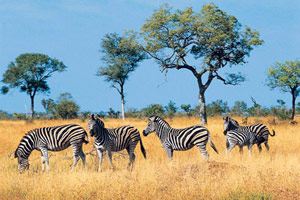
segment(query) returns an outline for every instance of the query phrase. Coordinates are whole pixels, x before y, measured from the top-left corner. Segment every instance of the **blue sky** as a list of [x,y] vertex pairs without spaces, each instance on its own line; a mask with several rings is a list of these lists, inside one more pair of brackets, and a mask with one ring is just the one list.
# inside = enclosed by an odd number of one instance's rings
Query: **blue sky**
[[[105,82],[103,77],[96,77],[97,68],[102,65],[100,58],[100,43],[105,34],[115,32],[121,34],[126,30],[131,29],[138,31],[148,17],[152,15],[154,9],[158,9],[164,2],[175,8],[182,9],[193,7],[194,11],[198,12],[204,4],[212,1],[187,0],[183,1],[141,0],[112,0],[84,1],[74,0],[60,1],[56,0],[48,1],[30,1],[0,0],[0,75],[1,79],[9,63],[22,53],[43,53],[63,61],[68,67],[66,72],[55,74],[48,80],[51,91],[49,95],[40,94],[35,97],[35,110],[39,112],[45,111],[40,103],[43,98],[51,98],[56,100],[61,93],[70,92],[79,106],[81,111],[90,111],[94,112],[107,111],[110,107],[116,110],[120,110],[120,97],[116,90],[110,87],[110,83]],[[216,5],[229,14],[236,16],[241,23],[259,31],[265,43],[252,51],[247,64],[229,69],[229,71],[239,71],[246,75],[246,81],[239,86],[226,86],[215,79],[206,93],[206,99],[207,103],[220,99],[228,102],[231,107],[236,100],[243,100],[251,107],[251,96],[264,106],[276,105],[276,99],[282,99],[291,105],[291,95],[277,90],[271,91],[265,84],[267,68],[278,61],[283,62],[287,60],[300,59],[300,1],[296,0],[253,0],[249,1],[241,0],[216,0]],[[194,106],[198,104],[198,89],[196,80],[189,71],[169,70],[166,81],[157,64],[152,60],[148,60],[140,64],[139,68],[131,75],[125,86],[126,98],[125,108],[143,108],[150,104],[159,103],[165,105],[171,100],[178,106],[182,104],[190,104]],[[24,112],[30,109],[30,98],[24,93],[20,93],[18,89],[13,89],[6,95],[0,95],[0,109],[11,113],[16,112]]]

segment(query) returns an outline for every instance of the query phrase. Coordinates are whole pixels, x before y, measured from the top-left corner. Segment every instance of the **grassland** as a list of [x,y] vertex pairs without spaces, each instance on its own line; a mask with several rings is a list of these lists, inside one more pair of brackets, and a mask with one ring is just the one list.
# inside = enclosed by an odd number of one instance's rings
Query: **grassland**
[[[51,153],[49,172],[41,172],[40,152],[34,151],[29,158],[30,169],[21,175],[17,170],[17,160],[9,153],[14,151],[23,135],[31,129],[44,126],[51,126],[72,123],[77,123],[87,129],[87,123],[79,120],[65,121],[60,120],[54,121],[36,121],[29,123],[22,121],[0,121],[0,199],[300,199],[300,119],[296,118],[299,124],[293,125],[288,122],[280,122],[274,125],[271,118],[250,119],[248,123],[263,122],[271,129],[276,130],[276,136],[269,139],[270,153],[263,147],[263,151],[260,155],[255,145],[253,149],[252,158],[248,158],[246,147],[243,155],[239,155],[238,148],[234,149],[230,158],[225,157],[225,137],[223,133],[223,122],[220,117],[210,118],[207,127],[210,131],[212,139],[220,153],[215,153],[208,144],[207,148],[211,158],[209,162],[204,162],[197,147],[185,152],[175,152],[173,162],[169,165],[166,153],[154,133],[145,138],[141,136],[147,152],[148,160],[143,158],[138,145],[136,149],[136,161],[134,170],[130,172],[126,168],[128,161],[128,157],[125,153],[113,155],[116,169],[112,171],[109,166],[108,158],[104,157],[102,173],[97,173],[98,158],[92,155],[87,155],[87,167],[83,170],[81,161],[75,170],[71,172],[70,167],[73,161],[71,149],[56,153]],[[125,123],[116,119],[105,119],[106,127],[115,127],[128,124],[135,126],[142,132],[146,125],[147,121],[142,119],[128,119]],[[168,120],[173,127],[180,128],[200,123],[198,118],[176,118],[172,120]],[[92,149],[92,143],[83,147],[86,153]]]

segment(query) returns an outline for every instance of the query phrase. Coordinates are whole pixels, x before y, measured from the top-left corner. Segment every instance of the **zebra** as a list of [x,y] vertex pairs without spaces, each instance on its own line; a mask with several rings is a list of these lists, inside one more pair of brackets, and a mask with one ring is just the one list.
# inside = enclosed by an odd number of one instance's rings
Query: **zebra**
[[[250,132],[254,133],[257,139],[256,142],[256,143],[260,153],[262,150],[261,144],[264,143],[267,150],[268,151],[269,151],[268,138],[269,135],[273,137],[274,135],[275,137],[275,132],[273,129],[273,135],[271,134],[266,126],[262,124],[256,124],[248,126],[239,126],[239,123],[235,120],[229,117],[230,116],[225,116],[224,118],[223,116],[224,124],[224,135],[226,135],[226,132],[230,130],[235,130],[239,132]],[[242,152],[242,149],[240,149],[240,152]]]
[[[81,126],[74,124],[69,124],[65,125],[51,127],[44,127],[32,130],[27,133],[21,140],[15,152],[15,158],[18,158],[18,170],[22,171],[29,168],[28,158],[33,150],[37,150],[41,152],[42,166],[42,172],[45,168],[45,161],[47,166],[47,172],[50,168],[49,163],[48,151],[61,151],[68,148],[70,145],[72,148],[74,157],[74,161],[72,169],[74,169],[80,157],[82,160],[84,167],[85,165],[85,155],[82,149],[82,145],[83,143],[87,144],[89,141],[89,137],[85,130]],[[88,140],[85,140],[85,136],[87,136]]]
[[239,146],[240,153],[242,153],[243,149],[243,146],[248,146],[249,157],[251,157],[251,151],[252,147],[256,142],[257,144],[257,138],[254,132],[246,132],[240,131],[236,129],[237,130],[229,130],[223,133],[226,135],[226,157],[229,153],[229,156],[231,151],[236,145]]
[[128,153],[129,157],[128,169],[132,169],[135,160],[135,156],[134,151],[136,146],[140,141],[140,148],[143,155],[146,160],[146,152],[141,139],[139,131],[135,128],[131,126],[121,126],[123,127],[109,129],[105,128],[104,122],[98,118],[92,113],[89,120],[88,127],[91,137],[95,137],[94,145],[97,151],[99,158],[99,166],[98,171],[101,171],[101,167],[103,155],[103,153],[105,150],[109,158],[110,164],[112,169],[114,169],[112,162],[112,152],[117,152],[126,149]]
[[198,147],[204,159],[208,161],[209,155],[207,151],[206,146],[208,140],[210,145],[217,154],[218,152],[216,148],[211,140],[210,133],[205,127],[198,125],[193,126],[182,129],[175,129],[171,127],[166,121],[158,116],[149,116],[149,122],[147,126],[143,132],[143,135],[146,136],[155,131],[160,140],[161,140],[162,146],[166,151],[169,161],[172,161],[173,155],[173,151],[185,151],[190,149],[195,146]]

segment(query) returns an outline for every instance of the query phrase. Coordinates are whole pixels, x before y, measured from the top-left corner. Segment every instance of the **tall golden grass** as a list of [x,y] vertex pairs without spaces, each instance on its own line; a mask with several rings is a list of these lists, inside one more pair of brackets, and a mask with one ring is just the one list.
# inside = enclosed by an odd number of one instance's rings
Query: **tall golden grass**
[[[299,124],[293,125],[286,121],[274,125],[271,118],[250,118],[249,123],[261,122],[276,131],[276,137],[269,137],[270,153],[263,147],[263,152],[259,154],[256,145],[253,149],[251,158],[249,158],[246,147],[243,155],[239,155],[238,148],[233,150],[230,158],[225,157],[225,137],[223,133],[223,121],[221,117],[208,118],[209,123],[206,127],[210,130],[212,139],[220,153],[216,154],[208,144],[207,149],[210,155],[209,163],[203,160],[199,151],[195,146],[192,150],[181,152],[175,152],[173,162],[169,164],[167,156],[158,139],[154,133],[142,138],[147,154],[147,160],[143,158],[138,145],[135,151],[136,155],[136,161],[133,171],[127,171],[128,156],[125,151],[120,154],[115,152],[113,162],[116,168],[113,172],[110,168],[108,158],[104,158],[101,173],[97,172],[98,164],[98,158],[92,155],[87,155],[87,166],[83,170],[81,160],[73,172],[70,166],[73,162],[71,148],[61,152],[51,153],[49,172],[41,172],[41,160],[39,152],[34,151],[29,158],[30,169],[21,175],[17,170],[17,160],[9,153],[15,150],[24,134],[32,129],[45,126],[52,126],[71,123],[76,123],[87,129],[87,121],[73,120],[68,121],[62,120],[40,121],[36,120],[32,123],[21,121],[0,121],[0,199],[300,199],[300,119],[296,118]],[[118,119],[104,119],[106,127],[116,127],[129,124],[138,128],[141,134],[147,123],[147,119],[127,119],[125,123]],[[181,128],[199,123],[199,118],[174,118],[173,120],[167,119],[172,127]],[[93,137],[90,144],[83,146],[84,152],[88,153],[92,149]]]

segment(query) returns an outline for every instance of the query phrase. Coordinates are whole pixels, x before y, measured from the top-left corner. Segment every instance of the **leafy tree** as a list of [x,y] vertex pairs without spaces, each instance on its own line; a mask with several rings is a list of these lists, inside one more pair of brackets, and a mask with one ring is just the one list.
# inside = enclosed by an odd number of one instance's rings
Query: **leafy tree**
[[49,98],[50,99],[42,99],[41,104],[42,102],[42,105],[44,108],[47,114],[51,114],[49,113],[54,114],[55,112],[55,110],[56,104],[53,99]]
[[214,101],[210,104],[208,104],[207,109],[207,113],[209,116],[222,115],[224,113],[228,112],[229,110],[228,103],[226,102],[221,101],[223,100],[217,100],[215,101]]
[[191,7],[184,10],[179,10],[173,11],[168,5],[164,5],[151,16],[142,27],[141,32],[145,42],[145,51],[160,64],[161,70],[166,72],[170,69],[175,69],[179,70],[183,69],[191,71],[198,83],[199,93],[200,116],[202,124],[207,124],[207,119],[205,97],[205,92],[215,78],[226,84],[236,85],[245,80],[241,73],[228,73],[226,78],[218,72],[226,66],[240,65],[246,62],[245,58],[249,56],[254,47],[262,44],[263,42],[259,37],[259,32],[251,30],[251,28],[242,26],[236,18],[219,9],[215,4],[205,4],[199,13],[195,13]]
[[165,105],[165,110],[167,115],[169,118],[173,118],[175,116],[175,112],[176,113],[178,108],[176,107],[174,102],[172,101],[170,101],[166,107]]
[[235,105],[231,108],[231,111],[230,111],[232,115],[239,116],[243,116],[247,110],[247,104],[243,101],[237,101],[233,104]]
[[142,109],[142,111],[144,114],[144,116],[149,117],[153,115],[163,116],[165,112],[165,111],[162,105],[158,104],[152,104],[147,107]]
[[184,111],[189,118],[191,115],[191,105],[189,104],[182,104],[181,107],[182,111],[183,109]]
[[135,36],[131,35],[127,36],[120,36],[115,33],[110,34],[106,34],[104,39],[102,39],[101,47],[101,51],[103,55],[101,60],[107,65],[104,67],[100,67],[97,74],[99,76],[105,76],[105,80],[108,82],[112,82],[112,87],[117,90],[121,97],[122,117],[125,121],[125,108],[124,110],[125,99],[124,88],[125,82],[128,78],[130,73],[134,71],[138,67],[138,63],[145,59],[145,54],[141,46],[136,42]]
[[52,76],[53,72],[61,72],[65,70],[66,66],[61,62],[55,59],[43,54],[33,53],[29,53],[25,54],[22,54],[16,58],[15,62],[11,62],[8,66],[8,68],[3,75],[2,82],[8,85],[7,86],[3,86],[1,90],[3,94],[6,94],[10,88],[19,88],[21,92],[26,92],[30,96],[31,102],[31,117],[33,120],[34,114],[34,98],[37,93],[46,93],[50,91],[50,89],[47,83],[47,79]]
[[71,94],[66,92],[67,93],[62,93],[59,98],[58,102],[55,107],[55,111],[56,115],[57,115],[63,119],[70,119],[77,118],[78,116],[79,107],[75,102],[72,97]]
[[119,111],[116,111],[111,108],[109,108],[108,115],[109,118],[118,118],[120,113]]
[[270,88],[273,89],[278,88],[283,92],[287,92],[291,94],[292,96],[292,107],[291,120],[294,120],[295,110],[295,105],[296,99],[300,92],[300,61],[298,60],[292,61],[294,60],[290,61],[287,61],[283,64],[279,62],[275,63],[272,67],[268,69],[267,79],[267,83]]

